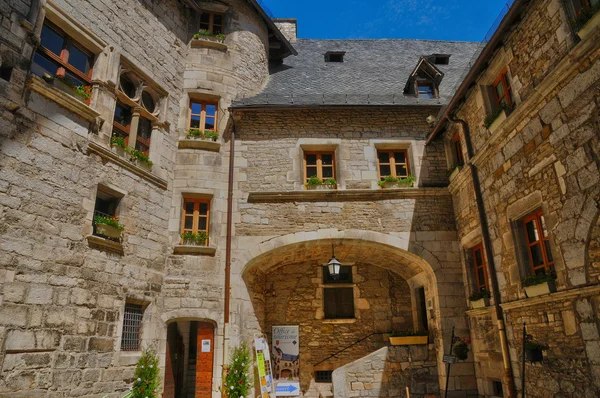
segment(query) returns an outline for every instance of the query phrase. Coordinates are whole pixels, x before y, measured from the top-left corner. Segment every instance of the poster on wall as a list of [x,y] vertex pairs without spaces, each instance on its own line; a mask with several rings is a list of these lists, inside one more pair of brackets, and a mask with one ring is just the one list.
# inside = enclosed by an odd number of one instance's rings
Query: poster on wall
[[259,382],[261,394],[261,398],[269,398],[270,394],[273,390],[273,380],[268,341],[263,337],[255,337],[255,345],[257,368],[258,368]]
[[299,326],[273,326],[272,331],[272,351],[273,373],[276,396],[300,396],[300,381],[299,377],[300,373],[299,362]]

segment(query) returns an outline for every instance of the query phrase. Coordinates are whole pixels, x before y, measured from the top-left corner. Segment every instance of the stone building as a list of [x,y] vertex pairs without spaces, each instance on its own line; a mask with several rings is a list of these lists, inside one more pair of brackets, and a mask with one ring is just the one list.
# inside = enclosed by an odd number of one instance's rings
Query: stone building
[[[549,345],[544,362],[526,365],[527,396],[597,396],[600,391],[600,340],[598,333],[600,253],[599,191],[600,83],[598,19],[569,21],[598,6],[597,1],[516,0],[487,43],[410,40],[307,40],[298,38],[295,19],[272,19],[256,0],[33,0],[0,3],[0,397],[119,397],[132,386],[134,366],[143,348],[153,346],[160,357],[163,397],[220,397],[223,373],[231,348],[262,334],[271,342],[272,326],[298,325],[299,358],[279,358],[278,375],[299,378],[301,397],[404,396],[437,396],[447,388],[450,396],[513,396],[521,387],[522,322],[537,340]],[[521,280],[542,270],[556,273],[556,293],[527,298]],[[472,338],[471,355],[447,369],[441,358],[449,352],[453,335]],[[428,330],[429,345],[390,346],[388,331]],[[492,293],[487,307],[472,309],[467,297],[482,288]],[[342,263],[340,276],[332,277],[325,266],[333,255]]]

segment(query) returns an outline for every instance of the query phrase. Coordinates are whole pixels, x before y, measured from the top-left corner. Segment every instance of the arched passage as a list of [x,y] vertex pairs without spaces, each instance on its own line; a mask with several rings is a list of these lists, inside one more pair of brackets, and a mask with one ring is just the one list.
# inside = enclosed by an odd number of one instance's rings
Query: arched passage
[[[236,253],[238,269],[246,289],[232,292],[234,299],[243,300],[245,291],[248,295],[247,304],[239,309],[246,333],[263,333],[269,336],[271,327],[276,324],[301,324],[301,346],[310,345],[313,349],[304,348],[301,353],[302,378],[310,378],[321,365],[310,367],[347,344],[366,336],[367,330],[384,333],[386,327],[400,326],[406,330],[420,326],[418,311],[424,309],[430,332],[430,343],[435,343],[435,350],[429,350],[434,362],[442,359],[445,336],[448,340],[452,324],[456,325],[458,330],[468,333],[464,313],[460,300],[447,300],[447,296],[460,296],[464,307],[464,290],[458,254],[455,262],[450,253],[457,250],[452,241],[455,237],[448,235],[447,241],[430,242],[426,240],[420,241],[413,236],[398,237],[367,231],[350,231],[323,230],[309,233],[300,233],[274,238],[254,245],[246,251]],[[323,278],[323,266],[332,255],[332,243],[335,248],[335,256],[344,264],[351,265],[355,277],[352,281],[356,311],[355,319],[326,319],[324,308],[326,299],[324,290],[330,287]],[[385,344],[383,336],[379,341],[370,345],[363,343],[363,356]],[[350,355],[339,361],[329,361],[331,366],[337,367],[354,360],[361,350],[357,350],[354,356]],[[406,317],[393,309],[403,306],[410,305],[410,316]],[[423,288],[425,302],[420,306],[419,288]],[[386,304],[393,308],[387,312],[382,309]],[[247,325],[256,325],[254,330],[248,330]],[[437,283],[440,278],[444,281],[441,286]]]

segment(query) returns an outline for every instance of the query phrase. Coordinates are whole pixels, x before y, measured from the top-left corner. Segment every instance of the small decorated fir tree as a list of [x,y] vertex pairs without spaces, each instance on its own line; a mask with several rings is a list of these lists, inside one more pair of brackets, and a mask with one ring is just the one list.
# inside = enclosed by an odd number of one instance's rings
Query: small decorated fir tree
[[242,343],[239,347],[234,348],[225,379],[224,387],[228,397],[231,398],[245,398],[251,387],[249,371],[250,367],[250,352],[246,343]]
[[154,348],[146,348],[143,352],[138,362],[136,367],[134,383],[132,393],[132,398],[153,398],[158,397],[159,377],[159,360]]

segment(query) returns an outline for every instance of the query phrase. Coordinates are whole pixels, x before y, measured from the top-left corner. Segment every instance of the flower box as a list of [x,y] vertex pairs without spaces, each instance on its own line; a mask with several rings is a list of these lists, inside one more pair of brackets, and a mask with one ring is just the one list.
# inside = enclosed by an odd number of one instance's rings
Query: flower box
[[121,157],[125,157],[125,149],[122,147],[115,145],[111,145],[111,151],[117,154],[117,155]]
[[200,242],[194,239],[184,239],[183,241],[183,245],[188,246],[206,246],[206,240]]
[[489,127],[488,129],[491,133],[495,132],[502,123],[507,119],[507,115],[506,110],[502,110],[502,111],[496,118]]
[[484,308],[489,306],[490,304],[490,299],[488,298],[481,298],[481,299],[473,301],[471,301],[471,307],[474,309]]
[[384,183],[380,186],[384,189],[395,188],[408,188],[413,186],[413,183],[411,182],[382,182]]
[[539,284],[530,286],[525,286],[524,289],[528,298],[544,295],[552,293],[556,291],[556,287],[555,282],[544,282]]
[[335,190],[337,186],[336,184],[307,184],[306,187],[307,190]]
[[534,362],[542,362],[543,360],[543,352],[542,350],[532,349],[527,349],[526,347],[525,351],[525,355],[526,359],[527,360],[533,363]]
[[462,168],[462,166],[456,166],[450,174],[449,177],[449,181],[453,181],[459,173]]
[[389,337],[390,344],[394,346],[413,345],[424,345],[428,344],[428,336],[427,335],[423,336],[409,336],[393,337]]
[[600,12],[596,12],[577,32],[577,34],[581,40],[583,40],[592,33],[597,30],[600,26]]
[[109,237],[107,238],[119,239],[121,235],[121,231],[117,228],[116,227],[105,224],[97,223],[96,226],[96,234],[99,235]]

